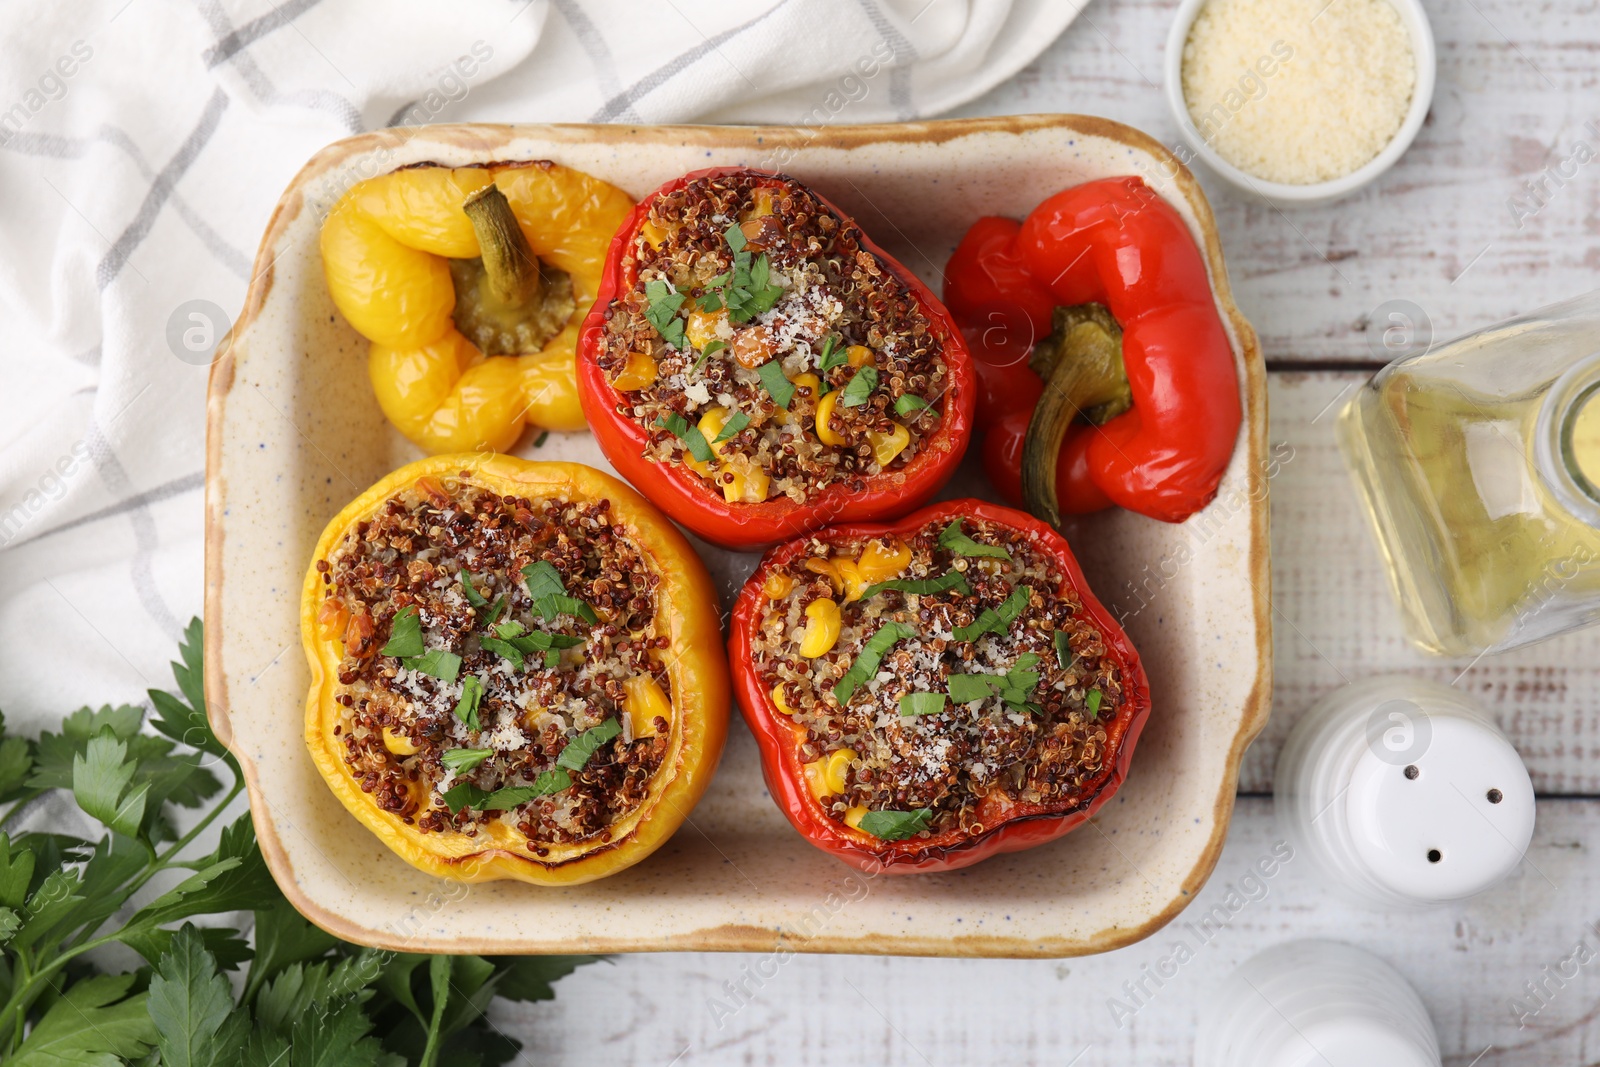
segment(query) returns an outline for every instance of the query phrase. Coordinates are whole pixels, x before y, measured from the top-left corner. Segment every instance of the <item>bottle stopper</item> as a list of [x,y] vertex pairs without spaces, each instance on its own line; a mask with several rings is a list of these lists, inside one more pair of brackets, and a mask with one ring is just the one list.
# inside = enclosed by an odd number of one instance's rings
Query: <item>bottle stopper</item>
[[1517,752],[1483,707],[1452,687],[1396,674],[1371,678],[1333,691],[1311,708],[1294,727],[1281,752],[1275,776],[1275,805],[1283,832],[1327,879],[1360,901],[1380,907],[1429,906],[1467,898],[1499,884],[1517,868],[1531,839],[1535,818],[1534,794],[1528,772]]
[[1441,1060],[1436,1030],[1418,994],[1392,966],[1367,951],[1334,940],[1303,940],[1281,944],[1251,957],[1218,986],[1207,1009],[1202,1012],[1194,1052],[1194,1067],[1438,1067]]

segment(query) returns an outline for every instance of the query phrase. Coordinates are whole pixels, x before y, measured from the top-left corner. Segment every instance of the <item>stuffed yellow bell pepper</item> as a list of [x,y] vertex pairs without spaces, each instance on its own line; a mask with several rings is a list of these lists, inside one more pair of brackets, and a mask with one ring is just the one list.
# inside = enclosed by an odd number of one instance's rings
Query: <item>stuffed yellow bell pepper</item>
[[544,885],[577,885],[628,867],[659,847],[683,822],[713,775],[725,738],[730,692],[715,591],[700,561],[674,525],[622,481],[586,466],[477,453],[440,456],[410,464],[385,478],[343,510],[323,532],[304,583],[301,623],[312,679],[306,711],[306,740],[319,771],[344,806],[402,858],[428,873],[466,882],[511,878]]
[[407,437],[431,453],[510,449],[527,424],[553,430],[578,430],[585,425],[576,390],[574,356],[579,327],[596,294],[611,236],[634,205],[627,195],[611,185],[560,164],[542,161],[456,168],[431,165],[407,168],[361,182],[340,199],[323,225],[320,250],[334,304],[370,343],[369,372],[383,412]]

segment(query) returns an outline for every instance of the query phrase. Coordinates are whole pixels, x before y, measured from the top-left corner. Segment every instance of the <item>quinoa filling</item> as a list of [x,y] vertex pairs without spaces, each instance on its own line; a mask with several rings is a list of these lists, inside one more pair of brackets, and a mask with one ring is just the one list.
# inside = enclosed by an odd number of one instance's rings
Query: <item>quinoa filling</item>
[[1093,798],[1109,759],[1106,725],[1122,706],[1121,678],[1098,629],[1054,562],[1023,535],[1002,525],[967,518],[930,523],[910,538],[836,542],[817,538],[765,581],[767,605],[753,651],[774,705],[804,731],[799,754],[810,790],[834,819],[888,840],[946,834],[979,836],[1013,813],[1075,810]]
[[699,179],[655,200],[626,254],[637,268],[635,285],[611,302],[600,365],[623,398],[616,411],[650,433],[647,455],[656,462],[684,463],[731,503],[756,503],[784,496],[800,504],[825,487],[840,483],[861,492],[867,478],[903,468],[917,456],[940,424],[948,374],[942,344],[910,288],[865,246],[862,233],[793,179],[747,173]]
[[657,577],[639,549],[611,519],[609,501],[534,500],[499,495],[461,476],[449,489],[431,476],[389,499],[371,519],[358,523],[316,567],[323,577],[319,632],[343,640],[335,694],[340,716],[334,728],[352,776],[381,809],[426,832],[476,833],[494,820],[515,828],[543,855],[548,844],[611,840],[614,827],[640,805],[667,752],[671,714],[669,678],[657,660],[669,641],[657,633]]

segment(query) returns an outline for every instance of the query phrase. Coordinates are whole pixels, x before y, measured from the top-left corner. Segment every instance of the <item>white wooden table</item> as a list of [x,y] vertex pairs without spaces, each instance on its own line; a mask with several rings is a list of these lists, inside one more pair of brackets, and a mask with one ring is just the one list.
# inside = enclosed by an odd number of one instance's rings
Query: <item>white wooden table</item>
[[[1520,223],[1509,202],[1530,179],[1574,154],[1581,142],[1600,155],[1600,11],[1593,0],[1426,0],[1439,47],[1439,81],[1431,115],[1413,148],[1377,186],[1332,206],[1284,213],[1200,174],[1215,207],[1238,301],[1260,333],[1271,373],[1272,440],[1294,450],[1271,486],[1277,679],[1273,719],[1246,758],[1232,834],[1213,878],[1186,914],[1144,943],[1100,957],[1049,962],[793,957],[780,965],[763,957],[704,954],[639,955],[584,969],[561,983],[556,1002],[495,1012],[539,1064],[1043,1064],[1121,1067],[1187,1064],[1204,993],[1248,955],[1288,937],[1337,936],[1387,956],[1419,989],[1436,1022],[1447,1065],[1550,1067],[1600,1063],[1600,863],[1589,853],[1600,841],[1600,630],[1469,664],[1427,659],[1406,645],[1331,434],[1336,402],[1386,360],[1372,315],[1385,302],[1405,299],[1425,311],[1435,337],[1446,338],[1600,286],[1600,159],[1587,165]],[[1529,764],[1540,799],[1538,828],[1522,870],[1502,888],[1461,906],[1406,917],[1363,912],[1339,903],[1295,860],[1234,913],[1222,902],[1277,838],[1270,795],[1276,750],[1297,716],[1329,687],[1387,669],[1410,671],[1460,685],[1489,703]],[[1170,0],[1100,0],[1017,79],[965,109],[968,114],[1068,111],[1111,116],[1174,143],[1160,85]],[[1183,940],[1195,954],[1171,979],[1148,979]],[[1204,940],[1188,925],[1219,905],[1229,921]],[[1518,1020],[1515,999],[1537,1009],[1523,985],[1545,983],[1548,1005]],[[1563,984],[1550,980],[1583,943],[1589,963]]]

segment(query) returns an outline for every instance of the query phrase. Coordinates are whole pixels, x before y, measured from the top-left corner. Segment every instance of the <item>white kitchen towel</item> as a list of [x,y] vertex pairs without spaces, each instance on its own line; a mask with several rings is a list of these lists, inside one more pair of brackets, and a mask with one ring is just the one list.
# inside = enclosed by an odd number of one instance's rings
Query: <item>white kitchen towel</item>
[[184,621],[201,610],[205,384],[209,351],[243,301],[257,243],[279,194],[306,159],[329,141],[375,127],[445,121],[755,121],[806,125],[925,117],[966,102],[1014,74],[1058,36],[1086,0],[434,0],[90,0],[71,4],[10,3],[0,10],[0,467],[0,704],[15,726],[30,734],[80,704],[125,700],[170,681],[166,668]]

